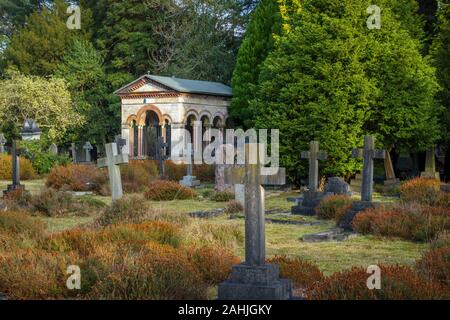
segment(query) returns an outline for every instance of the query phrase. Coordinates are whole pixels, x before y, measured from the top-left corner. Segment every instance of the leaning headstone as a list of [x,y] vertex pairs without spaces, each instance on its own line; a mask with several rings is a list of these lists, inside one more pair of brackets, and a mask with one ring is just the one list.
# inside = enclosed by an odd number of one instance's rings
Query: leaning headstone
[[5,195],[12,191],[19,190],[25,190],[25,186],[21,185],[20,176],[20,159],[19,157],[21,152],[20,143],[19,141],[15,140],[13,140],[12,145],[11,155],[12,163],[12,184],[7,186],[7,190],[3,192]]
[[48,152],[53,155],[57,155],[58,153],[58,148],[56,144],[54,143],[52,143],[49,148]]
[[308,192],[304,192],[303,197],[296,206],[291,207],[291,214],[310,215],[315,215],[315,209],[320,202],[324,195],[324,193],[318,191],[318,160],[327,160],[327,153],[323,151],[319,151],[319,142],[315,141],[310,141],[310,150],[302,152],[301,157],[309,160]]
[[350,185],[341,177],[330,177],[328,179],[324,189],[324,193],[327,195],[343,195],[352,196],[352,193],[350,189]]
[[280,279],[279,274],[280,272],[277,264],[266,264],[265,247],[265,221],[264,188],[261,186],[266,184],[277,185],[281,185],[285,184],[285,169],[281,167],[276,175],[266,175],[263,159],[258,159],[254,165],[249,162],[249,156],[248,152],[250,149],[247,144],[246,152],[247,156],[245,167],[227,168],[225,174],[226,182],[232,184],[245,184],[245,262],[239,265],[233,266],[230,279],[220,284],[218,290],[218,298],[221,300],[284,300],[292,298],[292,285],[290,281],[286,279]]
[[388,150],[385,151],[385,155],[384,163],[386,180],[384,182],[384,187],[382,191],[387,192],[399,186],[400,184],[400,180],[396,177],[390,154]]
[[424,172],[421,173],[421,177],[430,178],[434,178],[440,181],[440,177],[439,172],[436,171],[435,158],[435,149],[434,147],[426,151],[426,155],[425,168]]
[[373,136],[366,136],[364,140],[364,149],[353,149],[352,156],[356,158],[363,158],[363,171],[362,176],[361,197],[361,201],[354,202],[352,208],[345,215],[339,226],[347,230],[351,230],[352,228],[351,224],[355,215],[365,209],[373,207],[372,199],[373,195],[373,183],[374,163],[374,159],[384,159],[385,155],[385,150],[375,150],[375,140]]
[[7,141],[3,133],[0,133],[0,154],[6,153],[5,152],[5,145],[7,142]]
[[117,145],[116,143],[105,144],[106,154],[106,158],[99,159],[97,165],[100,168],[108,168],[109,179],[112,195],[112,199],[115,200],[122,198],[123,194],[122,184],[119,165],[129,163],[128,154],[118,154]]
[[72,157],[72,161],[75,165],[77,162],[77,152],[75,143],[72,143],[71,146],[70,150],[71,152]]
[[83,147],[83,148],[85,152],[85,162],[87,163],[91,163],[91,150],[93,150],[93,147],[89,141],[87,141]]
[[187,166],[187,174],[178,182],[183,186],[191,188],[194,188],[200,185],[200,181],[196,179],[196,178],[193,174],[193,162],[194,162],[192,149],[192,145],[190,144],[187,149],[187,153],[189,156],[189,160]]

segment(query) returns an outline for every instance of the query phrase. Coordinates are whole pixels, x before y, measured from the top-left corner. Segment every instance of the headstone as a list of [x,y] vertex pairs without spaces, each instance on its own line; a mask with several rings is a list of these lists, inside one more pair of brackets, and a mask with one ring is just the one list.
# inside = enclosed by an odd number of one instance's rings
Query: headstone
[[85,152],[85,162],[90,163],[91,163],[91,150],[93,150],[93,147],[89,141],[87,141],[83,147],[83,148]]
[[56,144],[54,143],[52,143],[49,148],[49,153],[53,155],[57,155],[58,153],[58,148]]
[[245,185],[241,184],[236,184],[234,185],[235,201],[239,203],[244,207],[245,205]]
[[8,186],[6,191],[4,191],[4,194],[7,194],[12,191],[20,189],[21,190],[25,190],[25,186],[20,184],[20,158],[19,158],[21,151],[20,146],[20,142],[16,140],[13,140],[12,145],[11,155],[12,161],[12,184]]
[[72,143],[71,145],[70,152],[71,150],[72,160],[75,165],[77,162],[77,152],[75,143]]
[[0,154],[4,154],[5,152],[5,145],[7,142],[7,141],[3,133],[0,133]]
[[439,180],[440,180],[440,177],[439,172],[436,171],[435,158],[435,148],[433,147],[426,151],[425,170],[421,173],[421,177],[428,178],[433,178]]
[[168,144],[164,142],[163,138],[161,135],[158,139],[157,144],[157,149],[156,147],[157,153],[157,159],[159,163],[159,167],[160,177],[161,179],[165,178],[165,166],[164,161],[168,159],[166,151],[166,148],[168,148]]
[[247,156],[245,167],[229,168],[225,169],[225,179],[227,183],[234,184],[245,184],[245,263],[232,267],[232,273],[230,279],[220,284],[218,290],[218,298],[221,300],[283,300],[292,298],[292,284],[288,279],[279,279],[279,269],[278,265],[272,264],[266,264],[265,247],[265,221],[264,188],[261,186],[266,184],[277,185],[281,185],[285,184],[285,169],[281,167],[276,175],[266,175],[263,159],[258,159],[254,165],[249,162],[249,145],[247,145],[246,152]]
[[396,178],[396,177],[390,154],[388,150],[385,151],[385,155],[384,163],[386,179],[384,182],[384,189],[383,187],[384,192],[386,192],[395,188],[399,186],[400,184],[400,180]]
[[328,179],[324,189],[324,193],[327,195],[343,195],[352,196],[352,192],[351,192],[349,184],[341,177],[330,177]]
[[200,181],[196,179],[196,178],[193,174],[193,164],[194,160],[193,158],[194,154],[192,148],[192,144],[189,144],[187,149],[187,153],[189,156],[189,160],[187,166],[187,172],[186,176],[184,176],[182,180],[178,182],[183,186],[191,188],[194,188],[200,185]]
[[109,178],[112,195],[112,199],[115,200],[122,198],[123,194],[122,184],[119,165],[122,164],[129,163],[128,154],[118,154],[117,145],[116,143],[105,144],[106,154],[106,158],[99,159],[97,165],[99,168],[103,168],[107,167],[108,169]]
[[118,153],[121,154],[123,153],[123,149],[126,145],[126,139],[123,139],[121,135],[117,135],[115,138],[115,142],[117,145]]
[[327,153],[323,151],[319,151],[319,142],[315,141],[310,141],[310,150],[301,152],[301,158],[309,160],[308,190],[309,191],[303,193],[303,198],[300,198],[298,204],[290,209],[292,214],[309,215],[315,215],[315,209],[320,202],[324,195],[324,193],[318,191],[318,160],[327,160]]
[[373,207],[372,199],[373,193],[373,181],[374,159],[385,159],[385,150],[375,150],[375,140],[373,136],[366,136],[364,140],[364,149],[353,149],[352,156],[356,158],[363,158],[363,171],[362,176],[361,197],[361,201],[354,202],[352,208],[345,215],[340,225],[343,228],[350,231],[352,228],[351,224],[355,215],[365,209]]

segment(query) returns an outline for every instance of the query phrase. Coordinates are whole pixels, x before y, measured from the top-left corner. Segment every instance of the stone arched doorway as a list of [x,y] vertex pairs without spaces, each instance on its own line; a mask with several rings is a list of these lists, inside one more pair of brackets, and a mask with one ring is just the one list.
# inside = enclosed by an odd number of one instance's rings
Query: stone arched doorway
[[151,110],[147,110],[145,116],[145,122],[143,128],[143,157],[151,159],[157,159],[157,143],[159,138],[162,134],[161,129],[159,116],[155,111]]

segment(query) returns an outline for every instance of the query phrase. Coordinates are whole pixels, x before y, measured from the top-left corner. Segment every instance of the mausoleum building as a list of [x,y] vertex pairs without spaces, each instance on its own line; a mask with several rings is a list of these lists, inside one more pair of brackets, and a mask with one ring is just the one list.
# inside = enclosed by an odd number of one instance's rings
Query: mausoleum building
[[[172,129],[179,128],[185,128],[192,133],[193,121],[201,121],[204,133],[208,128],[225,128],[228,118],[228,109],[232,96],[232,91],[230,87],[221,83],[204,81],[181,79],[173,77],[167,77],[151,75],[145,75],[114,92],[121,98],[122,130],[122,137],[127,141],[122,152],[129,153],[130,157],[135,159],[156,158],[158,138],[162,136],[165,143],[170,144],[183,138],[175,135],[182,131]],[[170,147],[166,149],[170,158]]]

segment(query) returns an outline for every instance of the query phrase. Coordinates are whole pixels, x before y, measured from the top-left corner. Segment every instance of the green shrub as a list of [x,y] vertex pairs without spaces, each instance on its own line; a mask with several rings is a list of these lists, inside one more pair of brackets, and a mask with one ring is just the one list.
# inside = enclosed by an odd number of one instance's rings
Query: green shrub
[[231,200],[234,200],[235,196],[234,193],[226,191],[217,191],[212,194],[210,199],[213,201],[218,202],[227,202]]
[[40,174],[45,174],[49,173],[52,168],[56,166],[62,165],[66,165],[70,163],[70,158],[66,155],[56,155],[51,153],[47,151],[48,147],[45,143],[40,140],[35,141],[22,141],[21,145],[24,151],[24,156],[31,161],[34,169]]
[[145,198],[149,200],[160,201],[184,200],[193,199],[197,198],[197,193],[193,190],[189,188],[183,186],[176,182],[172,181],[158,180],[150,183],[144,194]]

